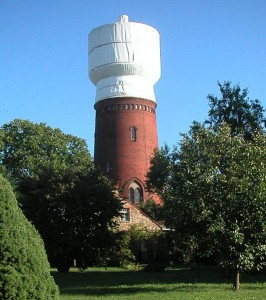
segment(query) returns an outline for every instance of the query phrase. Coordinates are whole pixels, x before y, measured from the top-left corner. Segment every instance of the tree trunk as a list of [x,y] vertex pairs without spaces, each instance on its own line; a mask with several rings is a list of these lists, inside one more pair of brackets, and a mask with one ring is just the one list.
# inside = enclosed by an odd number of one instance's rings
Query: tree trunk
[[235,290],[239,290],[240,286],[240,272],[238,268],[236,271],[236,273],[234,287]]

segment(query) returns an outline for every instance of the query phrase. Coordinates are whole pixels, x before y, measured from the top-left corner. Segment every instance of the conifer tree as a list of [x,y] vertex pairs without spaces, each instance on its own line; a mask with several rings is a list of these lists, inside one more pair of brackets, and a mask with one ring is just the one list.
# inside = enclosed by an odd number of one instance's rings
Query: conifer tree
[[59,299],[59,294],[58,289],[49,271],[49,265],[42,240],[38,233],[31,223],[26,219],[18,205],[14,194],[10,185],[6,179],[0,174],[0,299],[18,299],[22,300],[35,299]]

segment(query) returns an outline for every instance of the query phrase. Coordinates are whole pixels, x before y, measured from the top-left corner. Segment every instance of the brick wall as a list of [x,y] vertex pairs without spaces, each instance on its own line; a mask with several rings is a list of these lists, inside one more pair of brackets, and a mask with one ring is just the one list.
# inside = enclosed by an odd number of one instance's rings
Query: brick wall
[[[158,147],[158,141],[155,110],[156,108],[156,103],[152,101],[138,98],[113,98],[100,101],[95,104],[96,116],[94,157],[97,165],[118,182],[119,186],[124,190],[121,194],[126,198],[128,197],[128,186],[133,179],[142,186],[143,194],[143,202],[153,195],[146,194],[145,185],[146,175],[150,165],[150,159],[154,149]],[[132,141],[131,132],[134,127],[136,131],[136,139]]]

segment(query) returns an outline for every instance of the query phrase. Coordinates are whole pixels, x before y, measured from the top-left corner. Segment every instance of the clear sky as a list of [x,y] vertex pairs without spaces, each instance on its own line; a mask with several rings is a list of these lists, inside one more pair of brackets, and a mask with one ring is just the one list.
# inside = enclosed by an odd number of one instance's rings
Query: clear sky
[[73,134],[86,140],[93,156],[95,112],[93,108],[96,89],[88,78],[88,51],[87,41],[88,33],[93,29],[104,24],[116,22],[120,15],[127,14],[130,21],[145,23],[154,27],[160,32],[161,40],[162,77],[155,87],[157,99],[157,122],[160,147],[165,143],[172,147],[179,139],[179,133],[187,132],[193,120],[204,121],[209,110],[207,94],[220,95],[216,81],[231,81],[234,86],[239,83],[242,88],[248,88],[250,99],[258,98],[266,109],[266,0],[108,0],[0,0],[0,126],[17,118],[27,119],[33,122],[43,122],[55,128],[59,128],[65,133]]

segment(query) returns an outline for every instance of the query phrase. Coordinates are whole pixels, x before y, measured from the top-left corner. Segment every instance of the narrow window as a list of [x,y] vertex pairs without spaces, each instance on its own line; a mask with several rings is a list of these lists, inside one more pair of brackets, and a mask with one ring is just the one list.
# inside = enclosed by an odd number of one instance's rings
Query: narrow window
[[131,127],[130,129],[131,133],[131,139],[132,141],[136,141],[136,136],[137,138],[136,134],[137,136],[136,129],[135,127]]
[[129,199],[131,203],[134,203],[134,189],[131,187],[129,190]]

